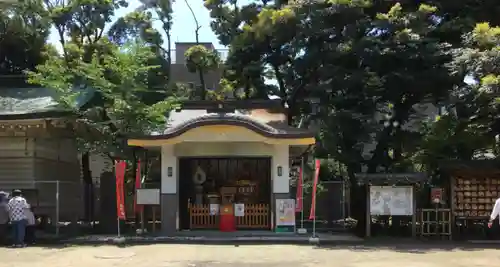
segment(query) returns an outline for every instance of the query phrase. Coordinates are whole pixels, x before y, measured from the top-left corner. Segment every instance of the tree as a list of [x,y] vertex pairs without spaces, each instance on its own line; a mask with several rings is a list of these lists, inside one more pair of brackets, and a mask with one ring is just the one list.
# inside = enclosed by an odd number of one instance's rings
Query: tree
[[[267,68],[272,69],[277,84],[272,88],[262,86],[259,90],[271,89],[260,94],[267,95],[276,92],[289,108],[289,123],[295,123],[305,114],[314,119],[323,127],[320,137],[328,155],[338,157],[345,164],[358,164],[354,169],[360,169],[360,164],[366,162],[371,173],[382,167],[389,169],[404,162],[405,141],[411,140],[414,134],[406,131],[400,126],[406,124],[415,113],[414,106],[426,102],[436,103],[446,98],[454,83],[445,64],[451,60],[450,46],[434,37],[438,22],[434,19],[436,8],[424,5],[414,12],[405,12],[400,4],[396,4],[386,13],[372,14],[373,5],[368,1],[345,1],[307,2],[290,5],[278,4],[268,5],[266,1],[239,7],[233,2],[210,0],[205,3],[214,18],[213,27],[221,41],[231,45],[231,50],[226,67],[228,79],[249,86],[249,81],[263,80],[263,71]],[[364,143],[376,143],[374,151],[366,153]],[[314,114],[310,99],[316,100],[320,110]],[[381,116],[386,117],[390,125],[384,128],[385,119],[375,118]],[[248,65],[256,70],[250,79]]]
[[[211,26],[222,44],[231,47],[225,67],[224,83],[233,86],[232,90],[236,91],[243,87],[244,95],[239,95],[235,92],[236,96],[247,98],[268,98],[268,95],[279,95],[283,100],[284,105],[288,100],[284,79],[285,70],[281,69],[297,52],[286,42],[295,35],[296,31],[294,13],[290,8],[286,7],[279,11],[280,3],[272,5],[269,1],[254,1],[246,5],[239,5],[238,1],[207,0],[204,5],[210,10],[210,14],[213,19]],[[274,78],[278,85],[266,84],[266,78]],[[296,105],[287,104],[294,111]],[[274,39],[270,38],[272,32],[276,34]],[[282,15],[283,22],[278,19]]]
[[[164,99],[146,106],[142,93],[149,88],[151,70],[157,67],[150,64],[153,57],[149,46],[135,42],[127,46],[121,46],[112,42],[105,32],[117,8],[127,5],[125,1],[87,0],[46,2],[46,13],[58,33],[61,50],[47,44],[47,60],[33,71],[29,73],[31,82],[54,90],[57,103],[75,114],[74,130],[79,140],[79,148],[82,154],[82,165],[83,179],[86,184],[91,185],[92,181],[89,165],[89,152],[96,151],[112,154],[111,152],[126,152],[125,135],[137,133],[147,133],[163,126],[165,115],[172,105],[171,99]],[[93,102],[85,105],[78,105],[79,98],[93,95]],[[91,216],[92,210],[87,207],[87,217]],[[91,197],[88,190],[86,197]]]
[[[418,150],[422,136],[417,129],[413,129],[408,125],[418,114],[416,108],[422,104],[439,104],[447,101],[458,78],[450,73],[447,65],[452,59],[452,46],[439,38],[439,21],[436,7],[421,4],[418,8],[405,10],[401,4],[394,4],[383,11],[380,4],[369,1],[332,0],[326,1],[299,1],[284,3],[254,2],[244,6],[237,6],[234,2],[211,0],[205,2],[214,20],[211,25],[221,41],[230,44],[230,53],[226,66],[227,74],[225,78],[239,85],[245,85],[263,96],[276,92],[289,109],[289,123],[298,125],[298,121],[313,122],[318,128],[318,144],[315,156],[333,159],[345,166],[352,185],[354,200],[365,193],[359,190],[353,173],[364,171],[373,172],[389,172],[412,171],[414,167],[412,155]],[[271,69],[276,83],[271,87],[259,86],[257,80],[263,80],[266,69]],[[353,211],[363,210],[353,201]],[[357,219],[362,219],[363,214],[354,214]]]
[[498,154],[497,140],[500,129],[498,98],[500,67],[497,63],[500,59],[498,51],[500,47],[500,28],[491,26],[487,23],[479,23],[472,31],[464,35],[462,46],[453,51],[454,59],[450,66],[451,72],[463,81],[466,77],[473,82],[460,82],[450,96],[452,100],[448,107],[449,112],[441,116],[436,121],[427,123],[425,138],[422,144],[422,150],[419,154],[421,160],[428,165],[433,166],[438,160],[450,159],[469,160],[484,157],[488,154],[492,157]]
[[[172,95],[172,85],[170,82],[170,66],[172,62],[171,47],[171,31],[173,23],[172,14],[172,1],[168,0],[150,1],[142,0],[140,6],[132,12],[118,19],[110,28],[108,34],[113,42],[120,44],[132,41],[141,40],[149,45],[152,51],[156,56],[150,64],[161,66],[153,71],[150,75],[151,90],[155,90],[160,89],[168,95]],[[155,22],[160,22],[162,30],[166,37],[164,41],[161,33],[153,27]],[[167,47],[164,48],[165,42]]]
[[[95,151],[107,153],[121,153],[126,152],[125,137],[131,135],[151,134],[163,129],[166,121],[166,115],[175,103],[173,98],[169,98],[151,105],[146,105],[140,97],[140,93],[148,90],[148,72],[158,66],[151,66],[147,63],[153,56],[148,47],[140,43],[133,43],[120,47],[103,38],[99,43],[102,47],[92,57],[90,61],[84,60],[84,50],[67,43],[67,52],[71,55],[70,59],[61,56],[54,50],[44,64],[37,66],[36,72],[30,72],[30,82],[55,90],[57,102],[64,108],[72,111],[76,116],[76,132],[80,134],[82,149],[86,151]],[[96,91],[101,97],[101,104],[95,105],[79,106],[78,101],[86,91],[75,89],[75,85],[84,89],[90,88]]]
[[47,19],[44,15],[43,7],[40,1],[28,1],[18,5],[12,5],[0,8],[0,75],[23,75],[24,70],[33,70],[36,65],[43,62],[42,51],[49,34],[49,24]]

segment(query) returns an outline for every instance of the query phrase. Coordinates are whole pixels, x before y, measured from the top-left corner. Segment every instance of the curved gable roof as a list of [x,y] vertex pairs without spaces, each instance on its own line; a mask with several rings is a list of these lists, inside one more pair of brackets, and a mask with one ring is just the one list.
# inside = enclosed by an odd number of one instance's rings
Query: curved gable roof
[[204,126],[217,125],[230,125],[243,127],[262,135],[266,137],[277,138],[307,138],[314,137],[314,133],[308,130],[295,128],[289,126],[281,125],[272,126],[263,122],[257,120],[249,116],[231,113],[225,113],[221,114],[213,113],[211,114],[204,114],[190,119],[165,130],[163,134],[144,137],[140,139],[156,140],[161,139],[169,139],[180,135],[192,129]]

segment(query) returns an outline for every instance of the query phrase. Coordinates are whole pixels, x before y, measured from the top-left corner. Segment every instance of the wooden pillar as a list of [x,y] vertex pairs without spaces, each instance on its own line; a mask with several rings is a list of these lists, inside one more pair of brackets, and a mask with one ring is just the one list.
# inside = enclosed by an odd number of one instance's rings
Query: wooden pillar
[[153,221],[152,228],[152,232],[155,233],[156,231],[156,205],[153,205],[152,208],[152,223]]
[[455,212],[455,208],[456,192],[455,190],[456,180],[454,176],[452,176],[448,179],[450,179],[450,187],[449,202],[448,202],[450,209],[450,229],[451,227],[450,234],[450,239],[454,238],[453,237],[453,232],[457,232]]
[[370,211],[371,207],[370,194],[370,187],[367,183],[365,186],[366,198],[366,211],[365,215],[366,219],[365,228],[365,237],[371,237],[371,218]]
[[145,205],[143,205],[141,209],[140,216],[141,232],[142,235],[145,231],[145,216],[144,211],[145,207],[148,207]]
[[412,206],[413,213],[412,216],[412,237],[415,238],[416,238],[417,234],[416,228],[417,220],[416,221],[417,213],[417,196],[415,188],[415,185],[413,185],[412,188],[412,199],[413,197]]

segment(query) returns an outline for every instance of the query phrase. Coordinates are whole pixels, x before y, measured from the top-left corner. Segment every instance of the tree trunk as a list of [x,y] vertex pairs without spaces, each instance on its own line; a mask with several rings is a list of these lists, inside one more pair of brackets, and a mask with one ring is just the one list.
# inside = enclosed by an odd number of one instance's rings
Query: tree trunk
[[140,223],[139,219],[140,215],[135,208],[136,208],[137,203],[136,202],[137,190],[136,185],[137,173],[137,169],[138,165],[137,158],[136,149],[133,149],[132,152],[132,156],[133,160],[132,165],[132,169],[134,173],[133,177],[134,177],[132,185],[132,192],[134,207],[135,229],[139,229],[138,226]]
[[206,100],[206,86],[204,76],[203,70],[199,69],[198,72],[199,72],[200,86],[200,90],[199,95],[201,99],[202,100]]

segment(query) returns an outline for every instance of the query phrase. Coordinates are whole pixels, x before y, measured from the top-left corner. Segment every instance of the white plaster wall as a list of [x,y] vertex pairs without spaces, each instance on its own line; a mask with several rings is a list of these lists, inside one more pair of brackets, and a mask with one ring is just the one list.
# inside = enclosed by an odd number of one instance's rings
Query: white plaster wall
[[[161,194],[173,194],[177,192],[177,177],[179,177],[178,168],[178,157],[205,157],[216,156],[221,157],[242,156],[271,157],[272,173],[272,179],[273,193],[289,193],[289,145],[269,145],[264,143],[248,142],[231,142],[233,143],[221,142],[210,143],[206,142],[187,142],[174,145],[168,145],[162,146],[162,156],[161,160],[162,166],[162,171]],[[282,166],[282,175],[278,177],[278,166]],[[168,177],[168,167],[172,167],[172,176]]]
[[[273,193],[289,193],[290,186],[289,163],[289,145],[275,145],[273,154],[272,161]],[[282,173],[280,177],[278,174],[278,166],[282,167]]]
[[[178,169],[178,165],[177,158],[174,153],[174,145],[163,145],[161,151],[161,194],[173,194],[177,193],[177,185]],[[168,174],[168,167],[172,168],[172,174],[170,177]]]
[[263,143],[247,142],[233,142],[229,143],[225,142],[192,142],[190,143],[181,143],[174,146],[175,156],[180,157],[191,157],[230,156],[272,156],[274,152],[274,146]]

